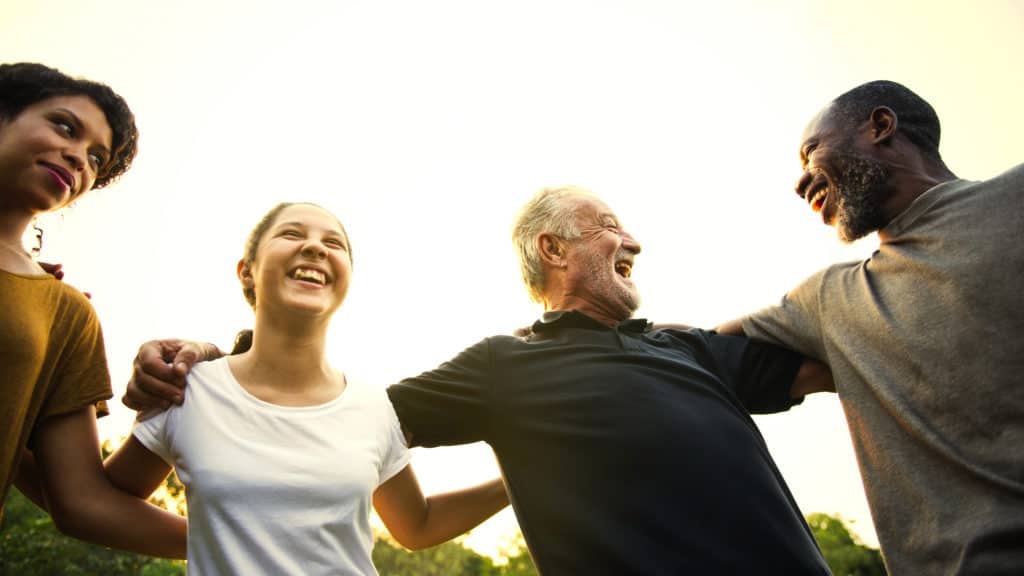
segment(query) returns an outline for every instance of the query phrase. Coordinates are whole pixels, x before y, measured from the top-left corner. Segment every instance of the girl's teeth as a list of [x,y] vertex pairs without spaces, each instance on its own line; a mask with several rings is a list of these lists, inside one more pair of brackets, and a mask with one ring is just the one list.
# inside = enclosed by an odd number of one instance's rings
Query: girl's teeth
[[299,280],[304,280],[316,282],[321,284],[325,282],[325,279],[323,274],[317,271],[301,270],[297,270],[294,275],[295,278]]

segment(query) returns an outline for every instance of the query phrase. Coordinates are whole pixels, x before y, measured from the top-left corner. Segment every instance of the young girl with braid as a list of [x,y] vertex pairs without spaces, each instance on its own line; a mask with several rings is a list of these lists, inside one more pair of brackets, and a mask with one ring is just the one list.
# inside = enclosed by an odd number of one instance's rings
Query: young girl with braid
[[371,386],[332,366],[326,358],[325,344],[329,323],[346,296],[352,272],[352,251],[346,231],[334,215],[316,205],[279,204],[254,228],[236,272],[245,296],[255,313],[255,329],[231,355],[196,365],[189,375],[183,404],[136,423],[132,438],[106,462],[115,483],[143,497],[160,485],[173,466],[186,489],[189,517],[189,570],[190,574],[374,575],[369,515],[371,503],[397,542],[414,549],[435,545],[466,532],[509,503],[501,479],[460,491],[424,498],[416,479],[400,424],[383,387]]

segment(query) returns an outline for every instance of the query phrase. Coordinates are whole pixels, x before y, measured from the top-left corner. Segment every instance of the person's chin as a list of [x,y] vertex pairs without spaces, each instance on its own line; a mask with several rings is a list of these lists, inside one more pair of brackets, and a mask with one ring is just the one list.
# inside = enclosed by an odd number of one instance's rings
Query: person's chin
[[57,195],[45,190],[41,190],[31,194],[25,198],[27,204],[33,212],[41,213],[55,210],[64,206],[68,200],[68,194]]
[[848,244],[858,240],[867,234],[860,231],[861,226],[856,222],[851,220],[846,214],[840,212],[833,221],[832,225],[835,229],[839,240],[844,243]]
[[623,300],[623,308],[628,311],[628,316],[630,317],[639,309],[641,302],[640,295],[631,289]]
[[869,235],[873,230],[865,229],[841,224],[836,226],[837,233],[839,240],[846,244],[851,244]]
[[295,298],[286,302],[288,306],[294,313],[306,316],[317,316],[323,314],[332,312],[336,307],[330,303],[321,299],[303,298]]

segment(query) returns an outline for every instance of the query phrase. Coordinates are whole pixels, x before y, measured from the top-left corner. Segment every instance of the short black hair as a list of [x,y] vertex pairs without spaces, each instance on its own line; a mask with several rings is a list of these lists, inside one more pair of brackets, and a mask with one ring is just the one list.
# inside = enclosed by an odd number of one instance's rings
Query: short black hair
[[85,96],[93,100],[104,113],[112,133],[112,147],[110,159],[99,169],[93,188],[101,188],[114,181],[129,169],[137,153],[138,132],[133,114],[124,99],[105,84],[80,78],[73,78],[54,68],[37,63],[0,64],[0,120],[12,120],[28,107],[47,99],[64,96]]
[[895,111],[898,121],[897,130],[903,133],[925,154],[937,160],[941,160],[938,148],[940,140],[940,124],[937,114],[931,105],[911,90],[896,82],[885,80],[876,80],[858,86],[842,94],[833,101],[831,113],[845,125],[852,128],[866,121],[874,109],[880,106],[885,106]]

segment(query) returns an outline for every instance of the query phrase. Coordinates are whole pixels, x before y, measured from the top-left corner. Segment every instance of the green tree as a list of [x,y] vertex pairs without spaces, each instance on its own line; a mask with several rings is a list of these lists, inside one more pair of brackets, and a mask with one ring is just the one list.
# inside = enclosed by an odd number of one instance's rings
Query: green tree
[[423,550],[415,552],[408,551],[395,544],[388,537],[378,536],[375,540],[375,544],[372,557],[374,564],[381,576],[497,576],[493,562],[488,558],[480,555],[456,542],[448,542]]
[[885,576],[887,573],[879,550],[863,545],[853,536],[840,516],[833,516],[821,513],[816,513],[808,515],[807,520],[829,566],[836,576]]
[[501,576],[537,576],[538,573],[534,565],[521,533],[517,533],[511,544],[506,546],[501,549],[501,553],[505,563],[499,567]]
[[[504,562],[496,564],[491,558],[479,554],[456,541],[452,541],[417,552],[408,551],[396,544],[387,535],[377,534],[375,538],[375,546],[373,552],[373,562],[381,576],[538,576],[526,548],[520,545],[502,551]],[[522,543],[521,535],[516,542]]]

